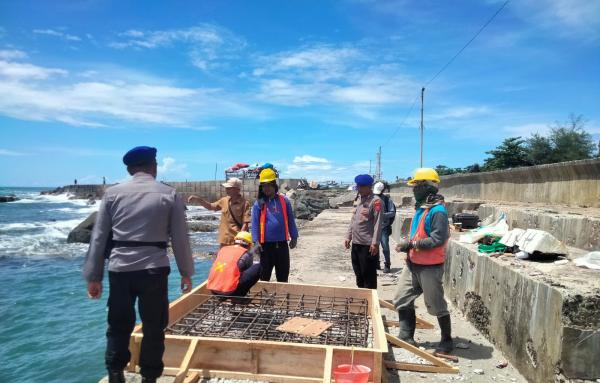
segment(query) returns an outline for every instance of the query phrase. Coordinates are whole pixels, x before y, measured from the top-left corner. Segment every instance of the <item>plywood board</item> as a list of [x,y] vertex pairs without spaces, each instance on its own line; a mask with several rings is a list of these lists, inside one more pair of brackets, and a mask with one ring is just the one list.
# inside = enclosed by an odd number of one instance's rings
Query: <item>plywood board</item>
[[302,335],[304,336],[317,337],[333,325],[331,322],[301,317],[293,317],[277,327],[277,331],[288,332]]

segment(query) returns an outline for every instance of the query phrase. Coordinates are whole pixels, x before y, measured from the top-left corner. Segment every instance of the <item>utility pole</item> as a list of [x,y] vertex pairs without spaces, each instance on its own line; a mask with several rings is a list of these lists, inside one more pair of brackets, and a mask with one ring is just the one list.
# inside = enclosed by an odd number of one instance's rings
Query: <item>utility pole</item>
[[377,180],[379,181],[381,178],[381,146],[379,146],[379,149],[377,153],[376,160],[376,169],[375,173],[376,179]]
[[215,168],[214,179],[216,182],[217,178],[217,169],[218,163],[215,163]]
[[372,173],[372,160],[369,160],[369,173],[367,174],[371,175]]
[[423,116],[424,114],[424,95],[425,87],[422,87],[421,94],[421,109],[420,130],[420,166],[422,169],[423,165],[423,148],[424,128]]

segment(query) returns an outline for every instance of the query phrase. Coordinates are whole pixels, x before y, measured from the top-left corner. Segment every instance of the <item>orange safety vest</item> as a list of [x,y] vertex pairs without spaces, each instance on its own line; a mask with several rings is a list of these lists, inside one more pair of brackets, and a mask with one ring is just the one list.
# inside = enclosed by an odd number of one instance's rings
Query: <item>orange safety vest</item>
[[[444,263],[445,259],[446,249],[448,241],[447,241],[441,246],[430,249],[409,249],[409,258],[412,263],[420,265],[435,265]],[[422,214],[416,231],[413,236],[410,237],[410,241],[417,241],[429,237],[426,232],[425,227],[425,221],[426,217],[429,212],[429,208],[426,208]],[[412,219],[411,221],[411,228],[412,226]]]
[[[266,220],[267,212],[267,203],[264,203],[261,209],[260,218],[260,244],[265,243]],[[285,227],[286,241],[290,240],[289,228],[287,206],[285,198],[282,194],[278,194],[281,207],[285,223]]]
[[209,290],[226,294],[235,291],[238,286],[241,274],[237,264],[242,255],[247,252],[247,249],[239,245],[229,245],[220,249],[209,273],[207,287]]

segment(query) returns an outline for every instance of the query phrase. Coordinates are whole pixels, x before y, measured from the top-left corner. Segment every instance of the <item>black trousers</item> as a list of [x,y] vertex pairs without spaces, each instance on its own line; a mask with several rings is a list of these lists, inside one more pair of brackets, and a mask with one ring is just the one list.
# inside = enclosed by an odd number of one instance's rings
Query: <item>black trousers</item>
[[290,264],[289,249],[287,241],[282,241],[280,242],[269,242],[262,244],[262,251],[260,256],[261,274],[260,280],[265,281],[269,281],[271,277],[273,268],[275,268],[277,282],[288,282]]
[[138,309],[143,326],[143,336],[139,363],[142,376],[154,379],[162,374],[164,366],[162,360],[164,349],[164,331],[168,323],[168,275],[171,270],[167,267],[129,272],[109,272],[108,325],[107,334],[107,345],[105,357],[106,368],[110,371],[122,371],[130,360],[129,343],[130,335],[135,325],[136,317],[135,308],[136,298],[138,301]]
[[364,288],[377,289],[377,266],[379,261],[377,256],[372,256],[369,251],[370,246],[357,244],[352,244],[351,255],[352,265],[356,278],[357,287]]

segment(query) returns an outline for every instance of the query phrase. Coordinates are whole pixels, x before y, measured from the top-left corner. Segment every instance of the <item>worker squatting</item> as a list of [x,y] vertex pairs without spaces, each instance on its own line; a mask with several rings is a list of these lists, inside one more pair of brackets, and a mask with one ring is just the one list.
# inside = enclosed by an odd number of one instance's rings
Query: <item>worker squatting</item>
[[[122,159],[132,179],[106,189],[99,209],[83,271],[89,298],[99,299],[102,295],[104,267],[107,260],[109,285],[107,342],[105,360],[110,383],[126,382],[123,371],[130,359],[129,338],[135,324],[135,301],[144,327],[139,364],[143,382],[155,382],[163,373],[164,334],[168,321],[168,298],[167,279],[171,269],[166,247],[170,241],[181,280],[181,292],[191,292],[194,268],[185,215],[185,203],[172,187],[156,181],[157,171],[156,148],[141,146],[130,149]],[[274,269],[277,282],[288,282],[291,250],[297,245],[298,231],[289,199],[279,192],[276,172],[271,165],[262,168],[257,199],[251,204],[241,194],[242,182],[234,177],[223,184],[227,196],[211,203],[199,196],[190,196],[187,202],[200,204],[207,209],[221,212],[218,240],[220,248],[209,272],[207,287],[215,295],[241,303],[257,280],[270,281]],[[409,236],[398,243],[395,250],[407,254],[406,267],[402,270],[393,302],[399,313],[400,338],[414,345],[416,321],[414,300],[423,293],[428,312],[438,318],[442,336],[437,351],[447,353],[453,349],[450,318],[442,286],[443,267],[449,234],[448,219],[443,197],[438,192],[440,178],[434,169],[422,168],[417,170],[408,184],[413,187],[416,204]],[[390,187],[365,174],[355,177],[358,195],[344,243],[346,249],[351,249],[351,261],[358,287],[376,289],[380,245],[384,256],[384,272],[390,272],[390,256],[389,239],[396,212],[390,197],[384,193]]]

